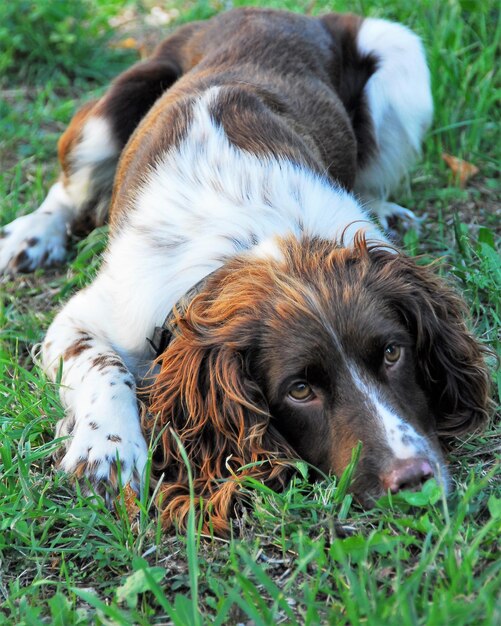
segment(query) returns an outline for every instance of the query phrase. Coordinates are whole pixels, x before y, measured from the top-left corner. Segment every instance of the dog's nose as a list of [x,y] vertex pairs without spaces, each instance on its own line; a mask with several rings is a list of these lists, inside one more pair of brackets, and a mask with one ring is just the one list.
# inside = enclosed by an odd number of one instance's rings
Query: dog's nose
[[405,489],[414,489],[419,488],[428,480],[434,476],[434,472],[428,460],[421,458],[411,458],[407,459],[396,459],[387,471],[380,477],[385,491],[389,490],[394,494]]

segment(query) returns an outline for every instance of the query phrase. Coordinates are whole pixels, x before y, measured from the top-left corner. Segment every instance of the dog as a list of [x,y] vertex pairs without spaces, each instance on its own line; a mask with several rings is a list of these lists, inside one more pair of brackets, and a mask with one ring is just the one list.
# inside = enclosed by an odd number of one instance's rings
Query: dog
[[[362,454],[351,485],[356,498],[369,507],[381,494],[420,487],[433,476],[446,490],[450,480],[441,447],[446,438],[478,428],[487,416],[489,383],[481,346],[465,327],[463,302],[443,280],[396,249],[368,214],[374,214],[384,228],[390,215],[410,217],[411,212],[387,200],[414,161],[433,114],[429,74],[421,42],[413,32],[398,23],[346,14],[329,14],[318,18],[246,7],[180,27],[150,57],[119,76],[103,96],[79,109],[58,144],[62,174],[39,209],[5,227],[0,250],[0,269],[13,273],[57,264],[65,259],[68,230],[88,231],[110,218],[110,238],[100,271],[93,283],[72,297],[52,322],[42,346],[42,365],[52,381],[61,374],[60,396],[67,414],[57,425],[56,436],[64,438],[59,467],[110,500],[122,483],[141,493],[148,452],[145,437],[159,441],[154,456],[154,475],[163,474],[159,501],[165,525],[184,524],[191,499],[184,453],[190,462],[196,504],[201,502],[204,527],[224,535],[243,480],[250,476],[279,489],[289,481],[292,459],[303,459],[320,473],[340,475],[350,461],[353,448],[362,441]],[[148,410],[141,419],[136,386],[148,387]]]

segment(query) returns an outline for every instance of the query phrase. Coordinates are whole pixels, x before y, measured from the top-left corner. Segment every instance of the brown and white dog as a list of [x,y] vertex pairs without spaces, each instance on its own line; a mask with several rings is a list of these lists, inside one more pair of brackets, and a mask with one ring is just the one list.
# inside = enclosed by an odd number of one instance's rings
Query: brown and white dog
[[[58,144],[62,175],[38,210],[6,226],[0,250],[0,269],[22,272],[61,261],[65,257],[67,228],[103,223],[110,201],[110,241],[96,281],[71,299],[53,321],[43,345],[43,365],[54,380],[62,362],[61,399],[68,412],[57,428],[57,436],[67,436],[60,467],[77,477],[86,477],[104,494],[118,487],[117,456],[123,481],[139,491],[147,455],[145,437],[162,431],[155,470],[164,473],[161,505],[166,524],[183,522],[189,503],[188,475],[173,433],[181,440],[191,464],[197,500],[201,497],[216,533],[225,531],[241,477],[250,475],[277,487],[287,482],[289,459],[302,458],[324,472],[342,473],[358,440],[364,445],[352,490],[364,504],[386,492],[418,487],[433,475],[447,488],[448,478],[439,439],[476,428],[486,417],[488,381],[481,348],[464,326],[462,301],[431,271],[390,247],[383,232],[368,220],[371,210],[384,226],[388,214],[410,214],[387,200],[414,159],[432,115],[429,75],[419,38],[405,27],[388,21],[335,14],[312,18],[283,12],[247,8],[227,12],[206,22],[184,25],[160,45],[152,57],[119,76],[102,98],[81,108]],[[171,310],[173,335],[153,370],[149,416],[141,423],[135,387],[151,368],[154,354],[149,341]]]

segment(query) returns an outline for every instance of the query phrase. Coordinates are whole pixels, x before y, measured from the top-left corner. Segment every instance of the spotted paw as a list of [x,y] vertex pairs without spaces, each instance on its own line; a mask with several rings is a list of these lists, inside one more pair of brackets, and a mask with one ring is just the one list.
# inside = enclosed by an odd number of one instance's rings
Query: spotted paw
[[3,228],[0,232],[0,273],[13,274],[32,271],[39,267],[49,267],[60,263],[66,258],[66,244],[67,238],[66,221],[59,215],[35,212],[18,218]]
[[115,419],[105,420],[89,415],[84,419],[76,421],[73,417],[68,417],[59,424],[57,430],[57,436],[68,436],[65,453],[57,466],[73,477],[80,480],[83,492],[87,494],[96,493],[104,498],[108,506],[111,506],[120,486],[129,485],[139,496],[142,491],[147,454],[147,447],[137,419],[134,423],[126,419]]
[[74,206],[60,181],[52,186],[46,198],[40,207],[34,212],[28,215],[22,216],[0,229],[0,273],[13,274],[32,271],[40,267],[48,267],[59,264],[65,259],[68,228]]

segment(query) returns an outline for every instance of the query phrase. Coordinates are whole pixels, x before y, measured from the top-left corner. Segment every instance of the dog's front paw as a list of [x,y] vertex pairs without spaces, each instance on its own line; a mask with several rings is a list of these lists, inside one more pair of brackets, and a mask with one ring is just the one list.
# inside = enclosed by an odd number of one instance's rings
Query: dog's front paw
[[66,258],[67,226],[64,217],[60,214],[36,212],[18,218],[0,230],[0,273],[15,274],[21,272],[32,271],[39,267],[49,267],[60,263]]
[[81,481],[82,492],[86,494],[96,493],[104,498],[107,505],[111,506],[120,486],[129,485],[131,489],[140,495],[143,487],[144,471],[147,459],[147,447],[139,426],[138,418],[134,415],[134,420],[120,419],[103,420],[91,415],[86,415],[84,419],[77,420],[69,416],[60,422],[57,429],[57,436],[68,436],[65,453],[57,466],[76,479],[88,479]]

